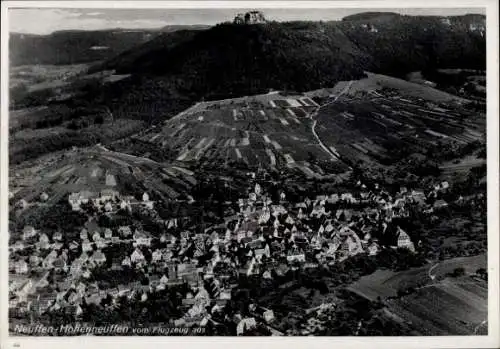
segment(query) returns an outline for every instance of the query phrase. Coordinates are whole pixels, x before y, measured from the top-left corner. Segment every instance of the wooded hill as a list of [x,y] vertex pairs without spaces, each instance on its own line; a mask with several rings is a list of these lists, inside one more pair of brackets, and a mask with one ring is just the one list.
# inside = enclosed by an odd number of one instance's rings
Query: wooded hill
[[91,31],[77,30],[69,30],[59,31],[46,35],[39,35],[15,33],[11,33],[9,37],[9,57],[11,66],[34,64],[63,65],[91,62],[110,59],[124,51],[150,40],[160,33],[167,33],[185,29],[196,30],[206,29],[210,26],[200,25],[193,26],[168,26],[158,29],[141,29],[135,30],[115,29]]
[[115,101],[114,105],[121,107],[142,101],[145,109],[161,118],[170,114],[163,108],[157,112],[145,106],[151,101],[161,107],[166,100],[193,102],[203,99],[219,99],[265,92],[271,89],[302,91],[333,85],[340,80],[358,79],[365,70],[403,78],[408,72],[433,68],[462,68],[485,69],[485,52],[484,17],[478,16],[449,17],[449,23],[439,17],[405,16],[383,13],[359,15],[337,22],[294,22],[282,23],[274,22],[246,25],[224,23],[203,31],[196,32],[186,31],[160,36],[151,41],[132,49],[94,69],[114,69],[121,74],[132,74],[131,78],[115,84],[103,93],[98,93],[101,101]]
[[[302,92],[335,85],[338,81],[358,79],[367,71],[403,78],[407,73],[426,69],[453,68],[486,70],[486,48],[484,26],[485,16],[476,15],[451,17],[407,16],[387,13],[351,15],[340,22],[270,22],[254,24],[222,23],[205,30],[182,30],[166,33],[160,33],[151,39],[92,67],[89,73],[97,73],[103,70],[113,70],[127,77],[118,81],[104,84],[98,79],[77,79],[70,89],[73,97],[60,103],[67,105],[71,110],[87,110],[88,118],[93,120],[96,116],[91,110],[104,110],[115,119],[137,119],[151,123],[162,122],[201,100],[222,99],[268,92],[270,89]],[[85,47],[105,44],[77,39],[77,46]],[[42,99],[33,104],[48,105]],[[49,52],[59,52],[53,46]]]

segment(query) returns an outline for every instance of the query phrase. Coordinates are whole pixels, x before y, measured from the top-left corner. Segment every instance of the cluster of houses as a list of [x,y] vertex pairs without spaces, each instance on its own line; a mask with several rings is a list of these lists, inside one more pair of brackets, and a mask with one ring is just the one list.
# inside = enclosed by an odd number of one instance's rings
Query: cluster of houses
[[[176,218],[164,221],[164,232],[154,234],[127,225],[110,228],[100,227],[92,215],[81,229],[78,240],[66,240],[60,231],[49,236],[31,226],[24,227],[19,239],[11,245],[10,309],[18,313],[38,316],[48,311],[63,309],[78,318],[83,314],[82,302],[99,304],[110,296],[114,305],[123,296],[146,301],[152,292],[158,292],[177,285],[187,285],[187,292],[182,295],[183,318],[171,320],[174,326],[202,326],[213,320],[232,297],[241,277],[273,280],[299,268],[307,269],[336,263],[360,253],[375,255],[383,248],[406,248],[414,252],[415,246],[409,235],[400,226],[393,226],[393,218],[409,216],[408,204],[416,204],[428,209],[427,198],[450,187],[443,181],[427,195],[420,191],[403,189],[393,197],[383,190],[369,191],[360,182],[355,193],[345,192],[319,196],[294,203],[288,201],[285,192],[281,193],[279,202],[273,202],[258,182],[251,185],[247,196],[238,200],[239,213],[226,218],[225,222],[208,228],[202,232],[181,228]],[[83,210],[82,204],[90,204],[110,215],[118,208],[131,210],[132,203],[155,211],[147,193],[143,194],[142,202],[119,194],[111,189],[96,194],[87,192],[72,193],[67,200],[74,210]],[[127,274],[132,269],[147,278],[148,283],[135,281],[102,289],[92,277],[95,269],[104,267]],[[245,321],[245,328],[253,327],[254,322],[271,327],[275,317],[270,309],[254,310],[255,317],[240,318],[235,313],[232,321]],[[392,246],[380,246],[377,237],[391,227],[396,232]],[[119,244],[119,255],[109,253],[107,247]],[[28,255],[22,253],[27,248],[32,249]]]
[[74,211],[78,211],[82,210],[82,204],[89,204],[100,211],[111,212],[119,209],[132,211],[132,205],[141,205],[152,210],[154,207],[154,202],[150,199],[148,194],[144,193],[142,197],[142,201],[138,201],[134,196],[121,196],[119,192],[115,190],[106,188],[99,192],[83,191],[70,194],[68,198],[68,202]]
[[[46,192],[42,192],[32,203],[30,203],[24,198],[23,198],[19,200],[15,203],[15,208],[19,209],[20,210],[24,210],[28,208],[29,206],[34,204],[39,205],[44,204],[49,200],[49,196]],[[9,191],[9,200],[11,200],[15,197],[13,193]]]

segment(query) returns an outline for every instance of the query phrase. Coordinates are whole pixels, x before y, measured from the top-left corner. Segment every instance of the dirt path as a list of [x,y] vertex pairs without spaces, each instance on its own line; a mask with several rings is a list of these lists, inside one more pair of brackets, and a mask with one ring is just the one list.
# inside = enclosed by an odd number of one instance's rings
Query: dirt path
[[474,335],[476,335],[479,329],[486,324],[487,324],[488,320],[486,318],[485,320],[480,323],[480,324],[475,327],[474,331]]
[[435,274],[433,275],[430,273],[440,264],[438,263],[435,264],[429,268],[428,275],[431,280],[434,280],[436,276]]
[[313,121],[311,128],[311,130],[314,136],[318,142],[325,152],[329,154],[333,160],[337,161],[339,159],[322,141],[316,132],[317,119],[314,119],[315,116],[317,116],[318,112],[323,108],[332,104],[336,102],[338,98],[344,94],[349,90],[352,85],[353,81],[349,81],[349,82],[345,88],[332,100],[322,105],[313,112],[310,116]]

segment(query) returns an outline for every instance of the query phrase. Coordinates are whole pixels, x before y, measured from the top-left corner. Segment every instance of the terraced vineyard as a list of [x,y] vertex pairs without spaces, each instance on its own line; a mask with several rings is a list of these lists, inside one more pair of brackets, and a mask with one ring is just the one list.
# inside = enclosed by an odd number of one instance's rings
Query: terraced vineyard
[[[292,169],[310,178],[335,177],[347,172],[351,165],[362,163],[368,169],[375,172],[395,168],[400,161],[406,161],[410,156],[426,158],[433,149],[448,149],[449,157],[436,160],[445,174],[455,174],[455,163],[449,164],[454,158],[455,150],[483,140],[485,133],[485,119],[463,107],[467,100],[441,92],[435,95],[431,88],[418,85],[420,89],[412,89],[409,82],[397,79],[369,73],[367,78],[349,82],[342,81],[332,88],[292,95],[279,92],[215,101],[197,103],[159,126],[154,127],[133,137],[133,144],[125,142],[117,146],[118,150],[152,158],[158,161],[175,162],[192,169],[208,164],[227,168],[235,163],[245,164],[249,167],[262,167],[279,171]],[[428,95],[434,95],[432,99],[422,99]]]
[[363,94],[355,89],[350,97],[342,97],[336,103],[323,107],[318,114],[318,122],[317,131],[320,137],[326,145],[336,150],[342,157],[354,163],[360,160],[375,168],[391,165],[411,154],[426,154],[430,148],[438,146],[447,147],[459,147],[477,141],[483,140],[485,136],[485,118],[465,109],[459,102],[449,101],[440,104],[419,98],[406,96],[391,90],[381,91],[369,90]]
[[309,177],[322,177],[327,171],[326,165],[336,161],[337,174],[347,170],[347,166],[332,157],[320,147],[311,131],[312,120],[309,115],[318,108],[318,104],[309,98],[302,96],[286,96],[276,93],[267,94],[221,101],[199,103],[166,122],[162,128],[155,128],[137,138],[140,142],[159,147],[166,153],[172,154],[174,160],[186,166],[208,163],[217,163],[226,168],[231,161],[243,162],[250,166],[259,166],[276,169],[283,168],[297,168]]

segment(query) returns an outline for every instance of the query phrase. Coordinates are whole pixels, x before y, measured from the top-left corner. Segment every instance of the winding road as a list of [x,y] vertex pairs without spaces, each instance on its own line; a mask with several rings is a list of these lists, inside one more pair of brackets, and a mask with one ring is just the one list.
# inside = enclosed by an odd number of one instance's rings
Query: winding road
[[437,263],[432,266],[430,268],[428,272],[428,275],[431,280],[434,280],[436,276],[434,273],[434,275],[430,273],[434,270],[432,269],[436,268],[439,264],[440,263]]
[[487,324],[488,320],[487,319],[483,321],[480,324],[475,327],[474,332],[473,334],[476,335],[479,329],[486,324]]
[[124,161],[123,159],[126,159],[126,161],[131,161],[136,163],[139,162],[145,162],[158,165],[162,165],[161,164],[149,158],[132,155],[126,153],[120,152],[118,152],[110,150],[101,144],[97,144],[95,147],[101,151],[100,155],[109,154],[109,156],[116,156],[119,160]]
[[345,88],[336,96],[330,101],[322,105],[315,110],[310,116],[313,121],[311,128],[311,130],[314,136],[318,142],[325,152],[326,152],[331,156],[332,160],[339,160],[339,159],[335,154],[335,153],[328,148],[322,141],[316,132],[317,119],[313,118],[318,115],[318,113],[321,109],[322,108],[332,104],[336,102],[338,98],[347,92],[350,88],[353,82],[354,81],[349,81]]

